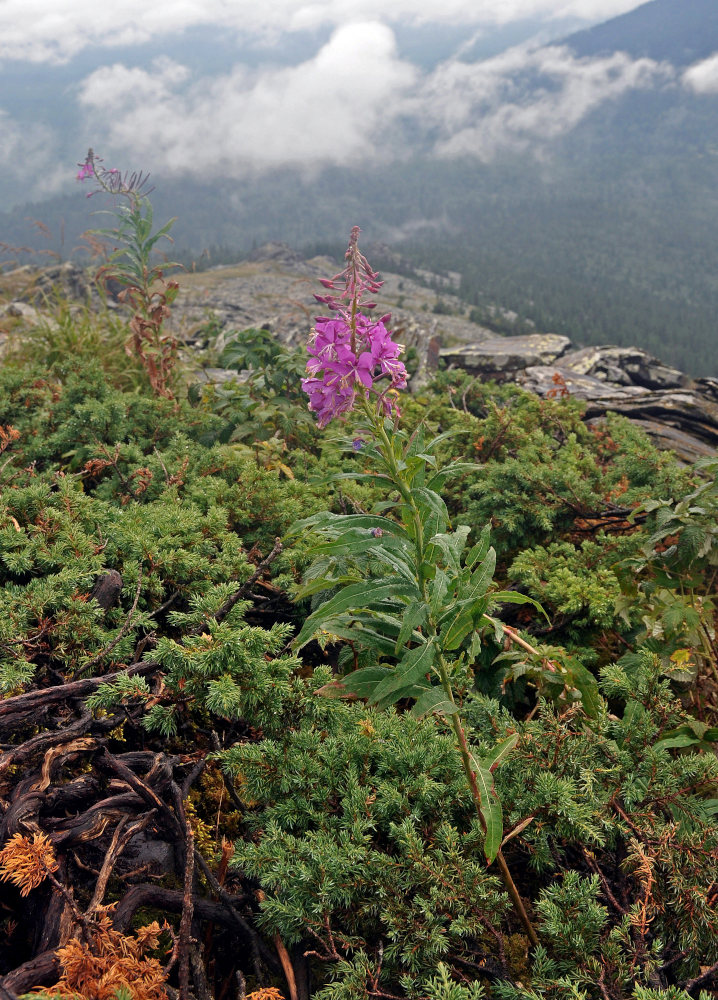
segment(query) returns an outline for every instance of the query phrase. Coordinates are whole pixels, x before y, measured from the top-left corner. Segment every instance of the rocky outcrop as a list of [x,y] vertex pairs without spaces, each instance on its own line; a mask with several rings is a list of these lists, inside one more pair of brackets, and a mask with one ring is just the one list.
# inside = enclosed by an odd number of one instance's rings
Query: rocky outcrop
[[490,378],[502,381],[509,380],[515,377],[516,373],[525,369],[529,366],[546,365],[556,360],[566,353],[571,346],[569,338],[554,334],[537,334],[508,337],[492,335],[478,343],[473,343],[463,346],[440,350],[440,357],[448,365],[460,367],[481,378]]
[[656,390],[682,387],[690,383],[690,378],[678,370],[670,367],[640,349],[632,347],[603,346],[605,347],[590,347],[568,352],[561,357],[561,367],[579,375],[591,376],[600,381],[622,386],[637,386]]
[[[395,338],[413,352],[418,367],[410,386],[417,391],[441,362],[464,369],[482,380],[513,381],[543,397],[569,394],[586,401],[586,420],[602,420],[609,411],[621,413],[648,432],[659,446],[672,449],[686,463],[716,453],[718,446],[718,378],[691,378],[638,348],[610,346],[576,348],[567,337],[554,334],[527,333],[505,337],[467,320],[468,307],[443,286],[432,276],[433,289],[407,276],[388,273],[379,295],[375,314],[391,313]],[[195,348],[211,345],[221,349],[224,339],[234,331],[260,326],[275,333],[285,344],[303,345],[315,316],[321,310],[314,298],[320,279],[336,271],[336,262],[320,256],[307,261],[283,243],[272,243],[256,249],[247,261],[202,272],[177,274],[181,291],[173,306],[169,327],[186,345],[186,356],[189,361]],[[57,292],[69,301],[98,306],[103,303],[94,286],[93,273],[67,262],[44,269],[22,268],[0,275],[0,295],[10,304],[3,306],[6,332],[18,323],[33,324]],[[203,377],[218,382],[237,373],[207,368]],[[117,308],[110,295],[106,305]]]
[[708,378],[693,379],[637,348],[621,348],[610,346],[588,348],[565,353],[555,365],[529,365],[516,375],[516,381],[525,388],[542,396],[571,395],[587,401],[586,416],[588,420],[600,419],[609,411],[623,414],[649,434],[660,447],[673,449],[681,461],[690,462],[716,454],[718,447],[718,379]]
[[512,381],[543,397],[570,395],[586,401],[586,420],[599,421],[609,412],[620,412],[648,433],[660,447],[673,450],[681,461],[690,462],[716,454],[718,447],[718,379],[691,377],[667,365],[639,348],[608,346],[573,349],[568,338],[550,334],[532,334],[518,337],[499,337],[494,335],[479,342],[441,350],[441,357],[447,364],[462,368],[483,380]]

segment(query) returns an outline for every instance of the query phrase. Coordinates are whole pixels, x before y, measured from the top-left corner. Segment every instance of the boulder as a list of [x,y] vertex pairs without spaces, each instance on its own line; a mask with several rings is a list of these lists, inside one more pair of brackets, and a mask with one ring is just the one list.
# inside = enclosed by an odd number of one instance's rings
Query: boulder
[[609,395],[613,399],[632,399],[638,397],[644,397],[650,394],[650,390],[629,384],[613,384],[592,375],[579,373],[564,366],[562,357],[560,366],[552,365],[529,366],[516,375],[515,381],[526,389],[542,396],[557,396],[570,395],[583,400],[601,400]]
[[11,302],[0,310],[0,316],[15,318],[20,318],[33,325],[37,324],[40,320],[39,312],[33,306],[21,301]]
[[73,302],[88,302],[99,297],[91,272],[71,262],[65,262],[39,271],[35,282],[32,288],[32,301],[34,305],[42,307],[48,302],[52,302],[56,294]]
[[566,353],[561,358],[561,366],[580,375],[587,375],[603,381],[626,386],[631,385],[654,389],[680,388],[690,383],[690,378],[678,370],[668,366],[643,350],[633,347],[602,346],[585,348]]
[[478,343],[473,343],[462,346],[443,349],[439,354],[446,364],[462,368],[481,378],[494,378],[501,381],[505,381],[514,377],[516,372],[532,366],[547,365],[564,355],[572,345],[568,337],[555,334],[529,334],[510,337],[495,336]]

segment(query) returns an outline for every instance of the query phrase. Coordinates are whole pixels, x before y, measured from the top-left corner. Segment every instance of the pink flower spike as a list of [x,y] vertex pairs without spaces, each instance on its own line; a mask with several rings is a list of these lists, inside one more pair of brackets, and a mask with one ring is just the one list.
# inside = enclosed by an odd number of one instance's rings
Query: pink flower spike
[[80,169],[77,174],[77,180],[83,181],[85,179],[89,177],[94,177],[95,174],[93,164],[89,161],[88,161],[81,165],[80,164]]
[[398,409],[398,389],[406,387],[407,375],[405,367],[399,358],[404,348],[395,342],[384,324],[391,318],[387,313],[377,323],[359,309],[374,308],[375,303],[362,302],[363,295],[377,292],[382,284],[358,248],[359,227],[353,227],[345,256],[346,264],[344,271],[330,279],[320,279],[321,286],[330,291],[324,295],[315,295],[315,299],[334,313],[334,317],[317,317],[308,344],[307,378],[302,381],[302,387],[309,397],[309,408],[316,414],[319,427],[325,427],[332,419],[353,409],[358,393],[368,400],[373,399],[380,413],[389,415]]

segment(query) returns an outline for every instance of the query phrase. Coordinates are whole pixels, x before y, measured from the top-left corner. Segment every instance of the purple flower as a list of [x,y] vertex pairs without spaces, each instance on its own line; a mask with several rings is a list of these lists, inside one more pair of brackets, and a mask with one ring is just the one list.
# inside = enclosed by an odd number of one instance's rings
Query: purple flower
[[384,533],[382,529],[378,527],[373,527],[370,532],[373,537],[381,537]]
[[406,387],[407,375],[405,367],[399,359],[404,347],[393,341],[385,325],[390,317],[386,315],[375,321],[358,311],[357,307],[364,292],[377,292],[381,284],[358,249],[357,242],[359,230],[354,226],[346,256],[347,264],[345,271],[331,279],[321,279],[323,287],[336,291],[340,282],[345,286],[341,295],[315,296],[335,313],[334,317],[318,317],[308,343],[307,379],[302,380],[302,387],[309,397],[309,409],[316,413],[319,426],[324,427],[333,418],[353,409],[357,393],[363,393],[365,399],[375,396],[379,411],[387,415],[398,409],[396,389]]
[[92,162],[88,160],[84,163],[80,165],[80,169],[77,174],[77,180],[81,181],[89,177],[95,177],[95,171]]
[[353,450],[358,451],[362,448],[365,442],[363,438],[357,438],[352,441],[352,446]]

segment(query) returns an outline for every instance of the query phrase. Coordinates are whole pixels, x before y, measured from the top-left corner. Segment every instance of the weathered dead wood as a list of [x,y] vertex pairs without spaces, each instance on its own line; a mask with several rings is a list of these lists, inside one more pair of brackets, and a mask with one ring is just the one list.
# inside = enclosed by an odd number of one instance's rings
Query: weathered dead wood
[[185,864],[182,911],[179,930],[178,941],[180,969],[179,968],[180,1000],[189,1000],[189,987],[191,936],[191,927],[194,908],[193,886],[194,880],[194,836],[189,822],[183,810],[181,818],[184,822],[185,830]]
[[64,785],[49,788],[46,792],[41,810],[41,815],[53,816],[62,815],[67,811],[79,811],[79,807],[84,804],[91,804],[98,796],[100,792],[100,782],[93,774],[87,773],[81,775]]
[[145,828],[153,815],[151,811],[127,828],[128,817],[124,814],[115,828],[112,839],[104,858],[91,900],[86,912],[89,915],[102,904],[109,879],[115,864],[124,849],[137,832]]
[[243,584],[238,589],[220,608],[216,613],[214,617],[217,622],[223,621],[235,605],[244,597],[248,596],[253,585],[258,581],[265,571],[283,550],[281,539],[277,536],[273,547],[269,554],[257,564],[255,571],[249,579]]
[[[183,891],[166,889],[151,883],[144,883],[130,887],[118,904],[113,916],[113,928],[126,934],[131,926],[135,913],[142,908],[158,909],[171,913],[181,914],[184,896]],[[198,896],[194,897],[194,917],[202,921],[210,921],[236,931],[237,925],[233,913],[228,911],[223,903]],[[244,896],[233,897],[238,907],[248,898]]]
[[159,668],[160,664],[155,659],[141,663],[133,664],[123,670],[103,675],[30,691],[0,701],[0,732],[12,731],[21,724],[30,720],[38,724],[44,714],[56,706],[72,699],[83,698],[95,691],[101,684],[114,682],[120,675],[129,674],[133,676],[146,676]]
[[36,754],[48,748],[54,747],[59,741],[65,742],[86,734],[90,728],[93,720],[90,712],[85,712],[81,717],[61,730],[53,730],[40,733],[21,744],[5,752],[0,755],[0,775],[11,766],[22,765]]
[[30,960],[6,975],[2,981],[2,985],[8,990],[18,993],[24,993],[36,986],[50,985],[56,982],[60,974],[60,963],[54,950],[49,950],[39,954]]
[[[144,780],[140,779],[128,766],[105,749],[103,753],[97,760],[97,764],[105,770],[109,769],[115,773],[153,809],[157,810],[158,814],[164,817],[174,833],[183,837],[184,831],[177,816],[167,804],[147,782],[152,773],[152,768]],[[161,760],[163,755],[159,754],[156,756]]]
[[141,797],[131,792],[109,797],[95,803],[79,816],[60,819],[43,820],[43,825],[56,848],[68,848],[94,840],[101,836],[110,824],[115,824],[130,810],[134,813],[138,812],[145,806]]
[[[138,578],[134,600],[126,619],[117,635],[98,653],[86,663],[76,669],[72,676],[74,680],[81,674],[100,663],[119,643],[124,636],[130,631],[141,592],[141,588],[143,579],[142,564],[140,562],[138,573]],[[120,585],[122,581],[120,576]]]
[[90,592],[89,596],[93,599],[106,611],[118,605],[123,585],[123,578],[117,570],[111,569],[99,576]]

